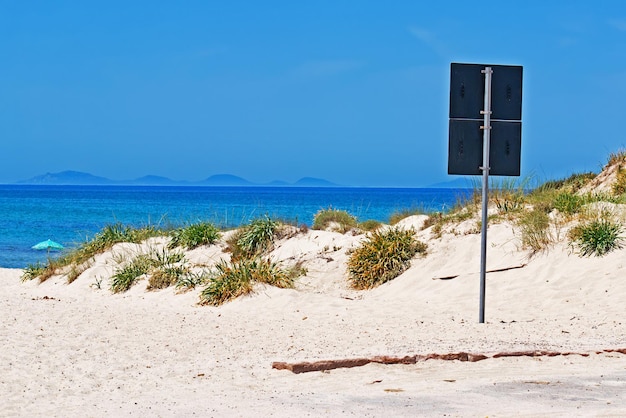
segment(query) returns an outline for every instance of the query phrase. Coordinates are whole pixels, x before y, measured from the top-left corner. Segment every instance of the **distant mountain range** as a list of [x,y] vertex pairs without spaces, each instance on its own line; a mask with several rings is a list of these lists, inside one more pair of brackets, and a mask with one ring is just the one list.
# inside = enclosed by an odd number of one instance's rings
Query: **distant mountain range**
[[211,176],[203,180],[195,182],[185,181],[178,181],[159,176],[149,175],[132,180],[127,180],[117,181],[83,172],[73,171],[64,171],[56,173],[48,173],[40,175],[24,180],[18,182],[19,184],[38,185],[129,185],[152,186],[271,186],[318,187],[338,187],[339,185],[323,179],[309,177],[305,177],[300,179],[294,183],[289,183],[282,181],[274,181],[266,184],[254,183],[240,177],[229,174],[219,174]]

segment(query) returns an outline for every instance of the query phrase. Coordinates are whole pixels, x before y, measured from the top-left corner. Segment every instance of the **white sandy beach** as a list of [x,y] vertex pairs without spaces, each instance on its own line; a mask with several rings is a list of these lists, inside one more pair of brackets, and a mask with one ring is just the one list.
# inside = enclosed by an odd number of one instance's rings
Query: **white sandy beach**
[[[97,257],[96,264],[68,286],[64,277],[53,277],[43,283],[20,281],[21,270],[0,270],[2,364],[0,416],[519,416],[626,416],[626,355],[609,350],[626,349],[624,305],[626,298],[626,248],[601,257],[579,257],[563,242],[533,257],[520,248],[519,237],[510,223],[490,225],[488,236],[488,270],[515,268],[487,274],[486,324],[478,324],[480,235],[459,233],[433,238],[428,228],[417,235],[429,245],[427,257],[413,259],[412,267],[401,276],[371,291],[354,291],[347,284],[345,266],[348,251],[364,237],[312,230],[276,244],[273,260],[302,260],[309,273],[298,281],[295,291],[261,286],[254,294],[218,307],[198,306],[199,289],[179,295],[172,289],[147,292],[144,280],[123,294],[113,294],[107,289],[112,260],[111,252]],[[461,352],[484,354],[490,358],[477,362],[429,360],[407,365],[376,364],[297,374],[272,368],[273,362],[306,362],[379,356],[408,356]],[[217,245],[188,252],[189,259],[208,264],[225,255]],[[552,356],[491,358],[496,353],[534,350],[576,354]],[[405,227],[420,226],[424,218],[417,215],[401,222]],[[112,253],[128,249],[129,244],[117,244]]]

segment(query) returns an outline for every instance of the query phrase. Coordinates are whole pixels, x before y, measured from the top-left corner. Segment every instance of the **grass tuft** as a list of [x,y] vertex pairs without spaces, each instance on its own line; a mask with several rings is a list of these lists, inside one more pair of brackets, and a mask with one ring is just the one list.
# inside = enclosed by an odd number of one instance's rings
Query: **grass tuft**
[[139,278],[149,272],[152,266],[152,263],[148,255],[142,254],[132,260],[129,264],[122,268],[117,270],[112,277],[111,290],[114,293],[124,292],[130,289]]
[[153,290],[166,288],[177,283],[179,279],[189,273],[189,268],[186,263],[183,253],[169,252],[164,249],[160,251],[155,250],[145,254],[141,254],[134,258],[126,265],[116,271],[112,277],[111,290],[115,293],[124,292],[128,290],[144,275],[148,276],[148,283],[147,290]]
[[522,213],[518,221],[518,225],[521,229],[521,239],[522,247],[531,249],[534,254],[544,249],[553,241],[549,232],[550,223],[550,219],[548,215],[544,210],[534,209]]
[[313,228],[315,230],[326,230],[330,228],[336,229],[338,232],[345,233],[351,229],[357,227],[357,218],[344,210],[333,209],[331,206],[330,208],[321,210],[316,213],[314,217]]
[[203,271],[199,273],[194,273],[190,272],[187,274],[181,275],[176,281],[175,286],[176,290],[184,292],[190,290],[207,283],[210,281],[211,275],[207,271]]
[[234,260],[254,258],[270,250],[274,241],[278,234],[281,224],[266,216],[266,217],[254,220],[248,225],[241,228],[229,239],[227,243],[232,254],[232,259]]
[[40,262],[35,263],[27,265],[23,270],[21,277],[21,281],[29,281],[41,276],[47,268],[47,265]]
[[217,227],[211,223],[207,222],[202,222],[204,223],[193,224],[183,228],[178,228],[172,232],[172,238],[168,248],[172,249],[178,247],[182,247],[188,249],[193,249],[203,245],[212,245],[220,239],[221,233]]
[[573,215],[579,212],[584,203],[584,198],[576,194],[566,191],[558,193],[554,199],[553,204],[554,208],[560,212],[567,215]]
[[237,297],[251,293],[255,283],[264,283],[283,288],[292,288],[294,283],[293,277],[288,274],[280,268],[277,264],[270,261],[259,258],[254,259],[241,259],[229,263],[223,260],[216,264],[214,276],[210,280],[209,285],[200,293],[200,304],[218,306]]
[[581,224],[570,230],[569,237],[573,246],[578,247],[580,256],[602,256],[616,249],[622,248],[623,243],[622,230],[622,224],[603,217],[600,219],[596,219],[587,223]]
[[348,274],[352,287],[359,289],[367,289],[372,288],[395,278],[408,268],[410,261],[416,253],[425,254],[427,249],[427,245],[415,239],[415,232],[411,230],[405,230],[398,228],[392,228],[385,231],[375,231],[369,235],[365,241],[351,253],[348,262]]
[[362,222],[357,225],[359,229],[363,230],[364,231],[373,231],[379,228],[383,225],[380,221],[372,220],[367,220],[363,222]]

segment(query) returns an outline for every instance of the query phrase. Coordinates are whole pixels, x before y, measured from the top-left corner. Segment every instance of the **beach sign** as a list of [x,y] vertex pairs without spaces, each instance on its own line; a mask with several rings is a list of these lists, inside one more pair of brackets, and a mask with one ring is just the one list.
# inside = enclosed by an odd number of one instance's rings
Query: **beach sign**
[[469,175],[482,175],[485,108],[485,95],[486,87],[484,69],[488,67],[492,70],[490,97],[491,107],[490,121],[489,168],[489,176],[520,176],[522,96],[522,79],[523,67],[502,65],[451,63],[450,88],[448,174]]
[[482,175],[482,204],[479,323],[485,323],[486,261],[487,239],[489,175],[520,176],[521,134],[522,90],[522,66],[516,66],[481,64],[466,64],[452,63],[450,81],[449,142],[448,174]]

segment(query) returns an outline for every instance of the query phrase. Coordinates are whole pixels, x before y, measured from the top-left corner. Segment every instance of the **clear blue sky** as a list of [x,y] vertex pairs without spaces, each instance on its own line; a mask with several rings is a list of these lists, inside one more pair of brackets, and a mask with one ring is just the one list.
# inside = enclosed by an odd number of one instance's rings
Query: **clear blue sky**
[[550,179],[584,171],[598,171],[611,152],[626,148],[626,2],[622,1],[374,1],[68,1],[0,1],[0,182],[12,182],[48,172],[75,170],[119,180],[154,174],[178,180],[200,180],[214,174],[231,173],[255,182],[293,181],[306,176],[325,178],[336,183],[357,186],[419,187],[456,178],[447,174],[447,154],[450,62],[524,65],[522,175]]

